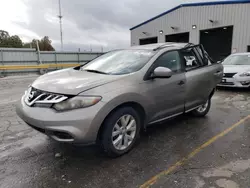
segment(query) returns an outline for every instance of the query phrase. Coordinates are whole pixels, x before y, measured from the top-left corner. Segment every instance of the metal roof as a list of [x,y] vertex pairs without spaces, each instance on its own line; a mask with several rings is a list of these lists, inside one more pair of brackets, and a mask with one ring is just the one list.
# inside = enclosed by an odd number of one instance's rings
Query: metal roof
[[192,3],[182,4],[169,10],[158,15],[154,17],[131,28],[129,29],[131,30],[135,29],[154,20],[165,15],[178,9],[184,7],[201,6],[205,6],[218,5],[233,4],[237,4],[250,3],[250,0],[231,0],[229,1],[220,1],[208,2]]

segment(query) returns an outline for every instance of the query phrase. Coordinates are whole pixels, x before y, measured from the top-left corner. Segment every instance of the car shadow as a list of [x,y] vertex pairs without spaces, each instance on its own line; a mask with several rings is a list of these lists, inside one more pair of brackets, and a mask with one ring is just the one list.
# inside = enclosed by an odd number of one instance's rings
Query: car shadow
[[224,87],[218,86],[217,85],[216,90],[220,91],[224,91],[237,92],[245,93],[249,93],[250,89],[250,87],[248,88],[243,88],[229,87]]
[[[212,118],[194,118],[188,114],[149,126],[146,132],[142,132],[141,137],[136,145],[131,152],[117,158],[110,158],[100,151],[98,146],[91,146],[85,147],[78,145],[63,144],[48,140],[47,144],[50,149],[42,154],[34,156],[36,162],[31,162],[33,158],[29,158],[28,161],[18,165],[22,169],[33,169],[37,175],[30,180],[29,184],[35,187],[65,187],[70,182],[70,187],[137,187],[143,178],[137,177],[138,175],[143,177],[157,173],[163,166],[168,166],[173,163],[182,156],[189,152],[190,148],[194,147],[204,140],[204,137],[199,134],[202,132],[209,132],[212,127],[206,126],[211,123]],[[20,187],[28,188],[27,183]],[[41,172],[41,168],[46,169]],[[37,145],[45,145],[41,143]]]
[[[177,129],[181,129],[192,121],[196,121],[200,118],[196,118],[189,114],[185,114],[177,117],[173,118],[157,123],[153,124],[149,126],[144,130],[141,131],[139,140],[138,141],[137,145],[142,143],[148,141],[148,139],[152,137],[156,137],[161,133],[165,133],[169,131],[170,130]],[[106,154],[101,151],[99,145],[86,146],[82,145],[75,145],[64,143],[60,143],[53,141],[54,142],[54,146],[57,147],[58,151],[59,151],[63,152],[63,156],[74,157],[83,159],[84,158],[89,159],[87,158],[93,159],[94,156],[100,158],[110,159],[110,157],[106,156]],[[196,122],[193,126],[194,129],[196,125],[198,125]]]
[[82,161],[86,164],[86,161],[90,166],[90,164],[95,165],[95,160],[101,161],[105,160],[106,162],[115,160],[117,161],[124,160],[124,158],[128,158],[131,156],[137,155],[140,153],[145,152],[145,155],[149,155],[149,154],[155,146],[159,147],[163,147],[162,143],[166,142],[170,142],[181,137],[187,133],[185,132],[191,132],[197,129],[203,123],[207,121],[207,118],[195,118],[189,114],[185,114],[159,123],[157,123],[147,127],[145,131],[141,131],[140,137],[134,148],[128,153],[123,156],[116,158],[112,158],[108,157],[105,153],[100,150],[100,146],[97,145],[89,146],[74,145],[68,144],[54,143],[57,151],[62,155],[64,159],[68,161],[72,161],[72,160],[76,163]]

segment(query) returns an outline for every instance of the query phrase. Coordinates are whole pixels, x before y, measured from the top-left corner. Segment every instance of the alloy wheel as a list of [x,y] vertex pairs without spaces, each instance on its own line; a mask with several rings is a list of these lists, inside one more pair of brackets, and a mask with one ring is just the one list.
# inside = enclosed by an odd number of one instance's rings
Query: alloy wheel
[[113,130],[112,131],[112,142],[115,149],[120,150],[124,150],[128,148],[133,141],[135,137],[136,133],[136,129],[137,127],[135,119],[132,115],[127,115],[124,115],[118,119],[118,120],[114,126]]
[[208,106],[208,102],[210,101],[206,101],[206,103],[197,108],[197,110],[199,113],[203,113],[205,110],[206,112],[206,110]]

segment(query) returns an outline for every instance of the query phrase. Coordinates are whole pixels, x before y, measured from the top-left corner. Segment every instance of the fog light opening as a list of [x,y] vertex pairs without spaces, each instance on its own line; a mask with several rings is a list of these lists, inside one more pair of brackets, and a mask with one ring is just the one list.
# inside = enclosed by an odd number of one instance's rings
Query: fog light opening
[[241,84],[244,85],[249,85],[250,83],[250,81],[242,81]]
[[53,134],[54,136],[60,139],[65,140],[73,140],[74,138],[69,134],[65,132],[54,131]]

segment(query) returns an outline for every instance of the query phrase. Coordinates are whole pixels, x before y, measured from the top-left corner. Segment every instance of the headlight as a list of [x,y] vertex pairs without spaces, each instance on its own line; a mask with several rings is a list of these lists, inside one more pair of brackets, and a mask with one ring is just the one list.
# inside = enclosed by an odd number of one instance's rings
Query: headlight
[[73,110],[71,109],[85,108],[94,105],[100,101],[101,99],[101,97],[99,96],[77,96],[73,98],[67,100],[53,105],[53,108],[58,111]]
[[245,77],[250,76],[250,72],[246,72],[239,75],[241,77]]

